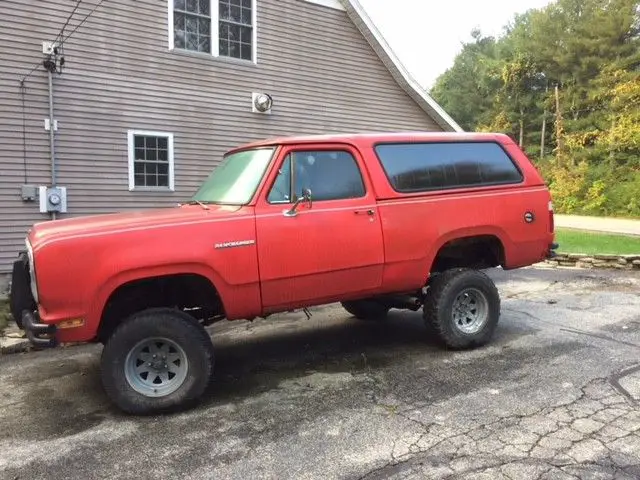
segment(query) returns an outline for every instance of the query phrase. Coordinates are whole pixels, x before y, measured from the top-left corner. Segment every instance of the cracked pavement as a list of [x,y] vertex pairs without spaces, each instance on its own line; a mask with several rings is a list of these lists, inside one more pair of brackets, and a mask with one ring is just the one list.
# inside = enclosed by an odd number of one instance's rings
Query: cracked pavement
[[491,344],[478,350],[455,352],[442,349],[428,337],[419,313],[394,311],[385,323],[356,321],[335,305],[316,309],[310,321],[299,312],[252,322],[223,322],[210,328],[216,350],[216,383],[198,408],[178,414],[146,418],[129,417],[114,409],[105,398],[98,379],[99,346],[86,346],[0,357],[0,479],[250,478],[343,479],[640,479],[640,274],[631,272],[530,268],[511,272],[491,271],[503,298],[501,323]]

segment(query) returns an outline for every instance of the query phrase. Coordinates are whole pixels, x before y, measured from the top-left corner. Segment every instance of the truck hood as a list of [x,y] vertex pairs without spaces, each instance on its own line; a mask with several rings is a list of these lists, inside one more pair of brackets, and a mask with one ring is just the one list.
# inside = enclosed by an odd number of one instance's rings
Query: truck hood
[[208,205],[206,209],[199,205],[184,205],[179,207],[153,209],[120,213],[83,216],[52,221],[36,223],[29,232],[29,240],[35,251],[49,242],[78,237],[91,237],[115,232],[166,227],[216,218],[231,217],[248,213],[247,207]]

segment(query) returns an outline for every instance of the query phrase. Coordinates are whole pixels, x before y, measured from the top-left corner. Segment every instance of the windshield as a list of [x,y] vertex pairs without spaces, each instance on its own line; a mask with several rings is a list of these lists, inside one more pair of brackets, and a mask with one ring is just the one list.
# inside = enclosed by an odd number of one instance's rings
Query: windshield
[[253,196],[272,158],[274,148],[266,148],[241,151],[225,156],[222,162],[213,171],[197,192],[192,198],[192,202],[240,205],[247,204]]

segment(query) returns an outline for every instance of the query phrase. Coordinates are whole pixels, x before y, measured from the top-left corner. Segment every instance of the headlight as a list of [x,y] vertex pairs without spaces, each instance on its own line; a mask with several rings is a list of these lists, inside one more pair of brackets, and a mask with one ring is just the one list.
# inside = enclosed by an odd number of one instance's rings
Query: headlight
[[28,256],[29,266],[30,284],[31,292],[37,305],[39,303],[38,296],[37,283],[35,271],[35,264],[33,250],[31,245],[28,239],[26,239],[25,242]]

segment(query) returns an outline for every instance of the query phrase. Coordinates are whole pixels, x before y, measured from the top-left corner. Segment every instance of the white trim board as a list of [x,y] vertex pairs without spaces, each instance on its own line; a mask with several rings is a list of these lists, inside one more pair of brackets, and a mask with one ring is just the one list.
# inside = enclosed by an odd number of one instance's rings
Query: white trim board
[[308,3],[311,3],[338,10],[345,11],[345,8],[340,1],[341,0],[302,0]]

